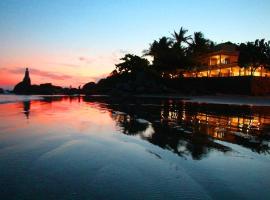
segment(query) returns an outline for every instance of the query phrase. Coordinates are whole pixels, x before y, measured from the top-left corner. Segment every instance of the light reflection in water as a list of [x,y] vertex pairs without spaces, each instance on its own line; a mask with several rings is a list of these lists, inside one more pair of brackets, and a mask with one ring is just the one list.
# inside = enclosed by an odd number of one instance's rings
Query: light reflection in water
[[[100,126],[104,126],[105,120],[100,121],[97,112],[108,113],[111,118],[122,133],[128,135],[137,135],[153,144],[173,152],[181,156],[190,156],[194,159],[201,159],[208,155],[213,150],[224,152],[231,151],[230,147],[217,141],[223,141],[242,146],[258,153],[270,153],[269,143],[270,123],[269,108],[265,107],[233,106],[187,103],[182,101],[164,100],[150,100],[136,99],[120,102],[114,99],[93,97],[70,97],[60,96],[58,97],[47,97],[42,101],[31,101],[22,102],[22,111],[27,119],[30,119],[31,107],[41,109],[41,115],[35,115],[35,120],[42,124],[51,124],[50,118],[42,117],[42,113],[45,114],[48,109],[54,109],[63,112],[67,112],[80,118],[90,119]],[[63,104],[71,104],[76,101],[80,105],[97,109],[95,112],[82,112],[84,109],[70,109]],[[77,127],[76,122],[68,122]],[[106,123],[111,123],[108,118]],[[150,105],[147,101],[151,101]],[[87,130],[87,127],[82,128]]]
[[[198,104],[179,101],[167,100],[155,100],[151,99],[151,104],[144,99],[131,100],[129,99],[122,102],[118,100],[107,98],[98,98],[79,96],[81,97],[46,97],[43,101],[23,102],[22,105],[24,115],[27,119],[30,117],[31,107],[40,107],[46,114],[46,109],[51,109],[51,105],[55,102],[63,102],[71,104],[74,102],[95,108],[100,112],[107,112],[118,128],[123,134],[130,135],[137,135],[141,138],[161,147],[169,150],[181,156],[191,155],[193,159],[201,159],[209,154],[211,150],[215,150],[223,152],[231,151],[231,148],[223,144],[219,144],[218,140],[240,145],[258,153],[270,153],[269,141],[270,123],[269,108],[233,106]],[[82,112],[82,109],[79,108],[73,111],[76,116],[80,117],[87,118],[87,115],[98,124],[100,122],[104,123],[104,119],[94,120],[95,113]],[[55,112],[64,112],[68,108],[57,103],[54,107]],[[40,121],[45,120],[40,117]],[[109,119],[106,120],[109,124]]]
[[[223,141],[243,146],[252,150],[258,153],[269,153],[270,113],[269,108],[259,107],[214,105],[187,103],[181,101],[165,100],[152,100],[138,99],[133,101],[129,99],[127,101],[115,103],[113,99],[97,100],[85,97],[85,101],[97,102],[102,101],[107,109],[112,110],[112,117],[116,122],[118,127],[121,127],[124,134],[133,135],[139,135],[142,139],[146,139],[150,142],[163,148],[168,149],[181,156],[186,155],[190,155],[195,159],[200,159],[207,155],[211,150],[215,150],[224,152],[231,151],[230,147],[221,144],[217,141]],[[146,120],[150,123],[142,123],[137,120],[141,118]],[[148,103],[149,100],[152,104]]]

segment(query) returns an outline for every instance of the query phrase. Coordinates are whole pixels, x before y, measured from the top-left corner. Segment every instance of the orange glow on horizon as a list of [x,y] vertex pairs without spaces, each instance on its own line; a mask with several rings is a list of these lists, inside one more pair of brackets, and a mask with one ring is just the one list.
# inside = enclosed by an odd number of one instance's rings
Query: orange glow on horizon
[[[58,86],[67,87],[71,86],[76,87],[81,86],[91,81],[96,82],[110,74],[115,67],[115,65],[123,55],[123,53],[118,51],[103,53],[93,53],[84,51],[60,53],[50,52],[51,53],[41,51],[33,55],[29,55],[27,52],[19,55],[14,55],[13,57],[7,56],[0,60],[0,87],[7,87],[12,88],[23,79],[25,67],[28,67],[30,72],[30,76],[32,84],[51,83]],[[92,55],[90,56],[81,56],[83,55]]]
[[[32,67],[31,66],[23,65],[26,67],[0,67],[0,87],[13,87],[23,79],[24,75],[24,71],[27,66],[29,68],[30,76],[32,84],[51,83],[58,86],[67,87],[71,86],[76,87],[92,81],[96,82],[102,78],[105,78],[114,68],[101,68],[97,69],[97,67],[85,67],[81,66],[75,67],[61,66],[57,68],[49,69],[52,67],[45,67],[41,69]],[[23,66],[21,65],[11,65],[14,66]]]

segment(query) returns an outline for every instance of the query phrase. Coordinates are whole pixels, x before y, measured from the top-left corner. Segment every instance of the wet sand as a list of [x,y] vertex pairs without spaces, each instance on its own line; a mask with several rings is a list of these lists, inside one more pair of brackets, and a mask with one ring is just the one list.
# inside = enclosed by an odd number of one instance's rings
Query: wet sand
[[269,132],[270,128],[270,111],[265,108],[245,106],[236,106],[208,105],[172,99],[136,99],[132,101],[120,101],[109,98],[73,97],[58,96],[39,99],[2,103],[0,109],[0,199],[7,199],[270,199],[270,178],[269,174],[270,162]]

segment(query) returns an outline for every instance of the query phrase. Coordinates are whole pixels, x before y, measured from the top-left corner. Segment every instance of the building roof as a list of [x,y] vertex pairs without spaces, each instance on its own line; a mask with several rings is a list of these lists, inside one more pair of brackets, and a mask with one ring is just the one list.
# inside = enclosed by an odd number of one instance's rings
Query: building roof
[[231,55],[235,55],[237,56],[239,55],[239,51],[237,49],[237,45],[234,44],[230,42],[225,42],[227,43],[222,43],[215,46],[213,50],[209,53],[208,52],[208,56],[219,54]]
[[237,45],[230,42],[225,42],[227,43],[221,43],[217,45],[214,47],[214,51],[219,51],[221,50],[226,51],[233,52],[237,51]]

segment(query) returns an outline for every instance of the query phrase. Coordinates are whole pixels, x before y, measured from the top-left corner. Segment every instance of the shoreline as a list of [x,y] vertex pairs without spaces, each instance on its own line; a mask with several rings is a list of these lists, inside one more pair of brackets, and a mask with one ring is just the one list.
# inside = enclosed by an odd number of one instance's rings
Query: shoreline
[[228,105],[251,106],[270,106],[270,96],[258,96],[238,95],[197,95],[193,96],[187,95],[183,95],[179,94],[181,95],[135,95],[136,97],[149,98],[158,98],[175,99],[184,100],[182,101],[193,103],[217,104]]
[[25,95],[5,94],[1,94],[0,96],[7,97],[11,97],[11,98],[0,99],[0,104],[26,101],[37,100],[41,100],[45,97],[63,97],[68,96],[72,97],[81,96],[86,96],[96,98],[127,98],[131,97],[140,98],[166,99],[171,99],[180,100],[188,103],[209,104],[231,105],[246,106],[265,106],[270,107],[270,96],[256,96],[234,95],[224,95],[220,94],[216,95],[193,95],[195,96],[180,94],[156,94],[148,95],[148,94],[120,96],[102,95],[86,95],[82,94],[74,95]]

